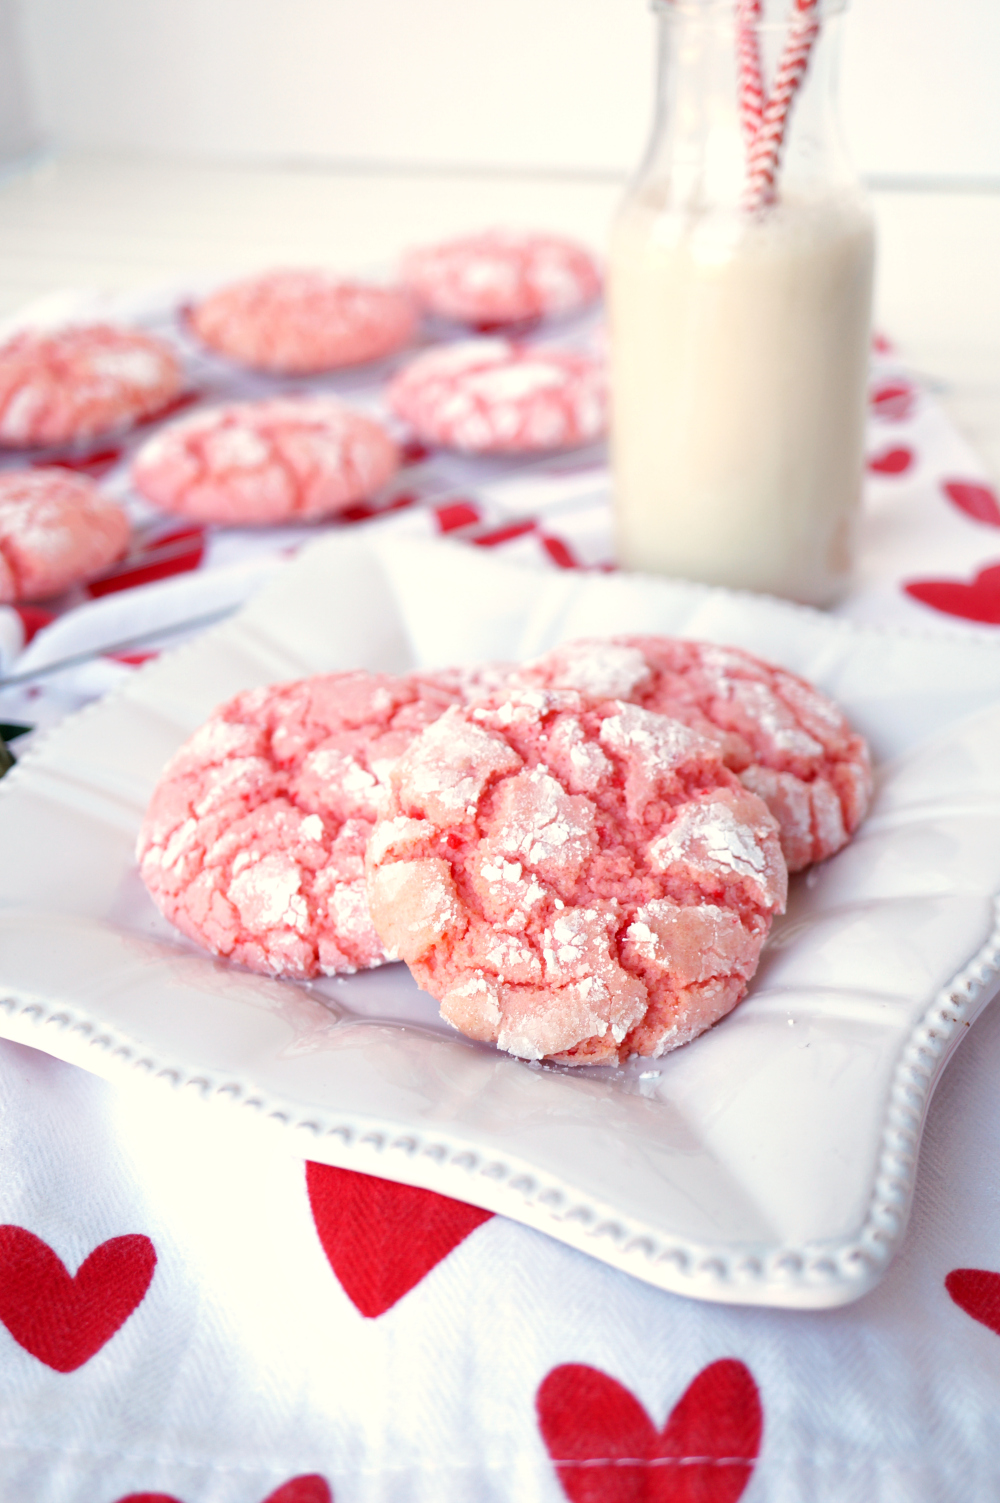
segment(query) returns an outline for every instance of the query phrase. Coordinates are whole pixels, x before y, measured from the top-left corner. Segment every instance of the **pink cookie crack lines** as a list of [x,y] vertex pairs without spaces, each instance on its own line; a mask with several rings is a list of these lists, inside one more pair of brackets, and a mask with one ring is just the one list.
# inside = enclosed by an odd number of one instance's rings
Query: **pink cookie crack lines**
[[182,381],[180,362],[171,347],[157,337],[134,330],[97,325],[71,327],[50,332],[24,330],[0,346],[0,446],[15,448],[57,444],[84,439],[125,428],[161,409],[180,392]]
[[360,671],[327,675],[243,693],[223,706],[183,745],[166,768],[146,813],[137,848],[141,875],[158,907],[177,928],[201,945],[259,972],[301,979],[371,967],[387,958],[370,920],[365,894],[363,857],[386,772],[417,734],[460,696],[457,683],[419,674],[403,678]]
[[188,320],[193,331],[208,348],[256,370],[285,375],[310,375],[382,358],[409,343],[416,329],[416,311],[408,295],[401,289],[342,279],[320,269],[289,268],[275,270],[219,288],[192,309]]
[[872,791],[871,757],[865,742],[830,699],[801,678],[737,648],[657,636],[624,636],[605,640],[584,639],[560,646],[515,672],[512,682],[546,688],[570,688],[599,697],[620,697],[676,719],[719,743],[726,766],[737,774],[744,786],[764,800],[780,825],[782,848],[791,873],[833,854],[845,844],[865,816]]
[[434,349],[410,362],[392,381],[387,392],[389,404],[423,442],[469,453],[513,454],[551,451],[595,441],[603,436],[606,426],[607,390],[605,362],[581,351],[517,345],[502,339],[479,339]]
[[10,470],[0,473],[0,604],[51,598],[76,582],[93,577],[126,552],[131,531],[124,511],[105,496],[91,479],[54,467],[28,470]]
[[423,306],[437,315],[462,322],[499,325],[572,313],[596,300],[602,287],[598,265],[585,247],[564,237],[493,230],[411,251],[404,260],[404,277]]
[[774,914],[783,910],[788,880],[775,822],[765,805],[724,766],[719,740],[637,705],[564,690],[501,689],[473,707],[454,706],[412,744],[389,775],[387,804],[368,845],[368,891],[372,918],[388,950],[406,960],[420,985],[440,1000],[442,1016],[462,1032],[524,1058],[552,1058],[568,1063],[616,1063],[633,1054],[657,1055],[688,1041],[730,1011],[744,994]]
[[198,412],[161,430],[141,447],[132,466],[132,480],[140,493],[162,509],[208,522],[237,525],[260,525],[317,520],[338,513],[353,504],[371,497],[396,471],[400,459],[395,443],[379,422],[331,397],[278,397],[227,405]]

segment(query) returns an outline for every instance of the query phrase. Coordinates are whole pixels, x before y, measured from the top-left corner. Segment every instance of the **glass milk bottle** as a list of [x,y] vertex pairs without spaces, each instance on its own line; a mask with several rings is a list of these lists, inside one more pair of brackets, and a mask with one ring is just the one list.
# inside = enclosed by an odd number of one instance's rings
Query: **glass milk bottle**
[[837,48],[846,0],[769,0],[762,15],[762,0],[653,0],[659,28],[658,93],[651,144],[614,224],[608,273],[612,384],[612,447],[618,556],[623,567],[773,593],[820,607],[836,602],[848,583],[861,482],[874,245],[871,212],[839,143],[834,112]]

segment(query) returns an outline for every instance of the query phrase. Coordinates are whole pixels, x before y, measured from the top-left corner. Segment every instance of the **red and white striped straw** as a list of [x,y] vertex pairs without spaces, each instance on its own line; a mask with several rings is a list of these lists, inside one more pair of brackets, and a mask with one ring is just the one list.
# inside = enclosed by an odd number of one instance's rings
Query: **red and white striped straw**
[[[818,13],[820,0],[795,0],[795,9],[771,91],[761,110],[760,122],[748,150],[748,172],[743,206],[752,210],[774,200],[777,172],[791,105],[805,73],[812,47],[820,28]],[[737,40],[741,82],[740,114],[746,131],[747,113],[753,102],[743,103],[743,43],[740,37],[740,26],[748,24],[742,14],[742,5],[753,0],[739,0]]]
[[761,0],[738,0],[736,18],[736,35],[738,74],[738,95],[741,124],[749,155],[760,125],[764,102],[762,72],[757,29],[761,14]]

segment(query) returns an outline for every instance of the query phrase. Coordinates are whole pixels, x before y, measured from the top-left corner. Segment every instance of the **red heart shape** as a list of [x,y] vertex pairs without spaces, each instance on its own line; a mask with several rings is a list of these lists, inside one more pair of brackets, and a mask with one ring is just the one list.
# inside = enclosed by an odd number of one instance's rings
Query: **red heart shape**
[[458,498],[447,503],[440,504],[432,508],[432,513],[436,521],[439,532],[443,534],[478,523],[481,519],[480,509],[474,501]]
[[707,1366],[693,1380],[672,1411],[663,1430],[658,1432],[648,1415],[629,1390],[598,1369],[573,1364],[556,1367],[543,1380],[536,1397],[539,1426],[566,1496],[574,1503],[735,1503],[746,1487],[759,1452],[763,1420],[758,1388],[748,1368],[736,1359],[724,1359]]
[[957,580],[921,580],[906,582],[903,588],[907,594],[936,610],[966,619],[992,624],[1000,624],[1000,563],[983,568],[975,576],[970,584]]
[[980,1269],[957,1269],[950,1272],[945,1279],[945,1287],[954,1302],[966,1313],[996,1333],[1000,1335],[1000,1274]]
[[540,541],[546,553],[558,567],[566,569],[576,569],[580,567],[579,562],[569,545],[564,540],[552,535],[540,535]]
[[476,546],[486,548],[497,546],[510,542],[535,530],[537,523],[531,519],[526,518],[500,525],[491,531],[474,536],[469,540]]
[[901,381],[894,381],[883,385],[870,393],[870,405],[876,417],[892,421],[903,421],[911,415],[915,399],[915,391],[909,384]]
[[914,457],[911,449],[904,447],[896,447],[887,450],[867,461],[868,469],[879,474],[893,475],[902,474],[911,467]]
[[[332,1493],[325,1479],[318,1474],[308,1474],[290,1479],[269,1495],[262,1503],[334,1503]],[[173,1496],[158,1493],[131,1494],[119,1499],[117,1503],[179,1503]]]
[[366,502],[358,502],[337,512],[337,521],[351,523],[363,522],[417,505],[420,499],[419,494],[413,490],[398,493],[387,502],[376,505]]
[[475,1229],[494,1214],[429,1191],[314,1162],[306,1162],[307,1186],[314,1222],[324,1250],[334,1272],[348,1297],[363,1316],[373,1319],[388,1310]]
[[989,525],[1000,527],[1000,504],[994,491],[983,484],[957,480],[942,481],[942,488],[946,495],[957,508],[974,520]]
[[56,1371],[68,1373],[83,1365],[113,1336],[144,1298],[155,1269],[156,1253],[150,1238],[138,1234],[112,1238],[92,1250],[73,1277],[47,1243],[20,1226],[4,1225],[0,1227],[0,1319],[20,1346]]

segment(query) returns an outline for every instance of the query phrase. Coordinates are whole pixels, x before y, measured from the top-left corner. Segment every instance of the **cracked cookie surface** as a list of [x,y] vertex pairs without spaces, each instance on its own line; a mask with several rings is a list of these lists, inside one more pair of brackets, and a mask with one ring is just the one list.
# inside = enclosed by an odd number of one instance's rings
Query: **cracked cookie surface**
[[454,706],[416,739],[388,776],[388,797],[367,849],[368,891],[372,918],[389,952],[405,960],[421,986],[440,1000],[442,1016],[462,1032],[524,1058],[553,1058],[571,1064],[616,1063],[632,1054],[657,1055],[688,1041],[730,1011],[744,994],[774,914],[784,907],[787,877],[774,818],[724,765],[718,741],[638,705],[561,690],[503,689],[468,707]]
[[500,338],[463,341],[418,357],[394,378],[387,393],[390,404],[423,442],[467,452],[488,454],[545,452],[584,444],[602,438],[606,427],[607,388],[604,360],[582,352],[516,345]]
[[72,585],[92,578],[126,553],[131,530],[124,511],[105,496],[91,479],[55,467],[0,472],[0,604],[37,601],[58,595]]
[[380,359],[404,347],[414,336],[417,318],[411,299],[402,289],[340,278],[320,269],[278,269],[219,288],[198,303],[187,316],[192,330],[208,348],[255,370],[284,375],[309,375]]
[[126,428],[166,407],[181,391],[182,375],[178,356],[164,341],[140,331],[101,325],[69,327],[51,332],[26,330],[18,333],[0,347],[0,446],[15,448],[52,445],[87,439]]
[[404,259],[404,278],[424,308],[441,317],[468,324],[494,326],[573,313],[596,300],[601,290],[601,274],[594,258],[585,247],[565,237],[545,234],[491,230],[413,250]]
[[147,809],[137,848],[141,876],[158,907],[177,928],[201,946],[259,972],[301,979],[353,971],[382,963],[387,957],[369,917],[364,880],[364,853],[387,772],[415,736],[461,696],[458,678],[430,674],[401,677],[358,671],[327,675],[245,692],[224,705],[180,748],[166,768]]
[[318,396],[235,403],[203,411],[169,425],[141,446],[132,467],[133,484],[146,498],[167,511],[202,521],[243,526],[311,521],[330,516],[368,498],[395,473],[399,461],[395,443],[379,422],[333,398]]
[[790,873],[832,855],[845,844],[865,816],[872,793],[872,767],[868,746],[832,700],[803,679],[737,648],[675,638],[646,635],[572,641],[513,671],[512,682],[543,688],[573,688],[591,695],[619,697],[674,718],[719,742],[726,765],[738,775],[743,785],[765,801],[779,823],[783,850]]

